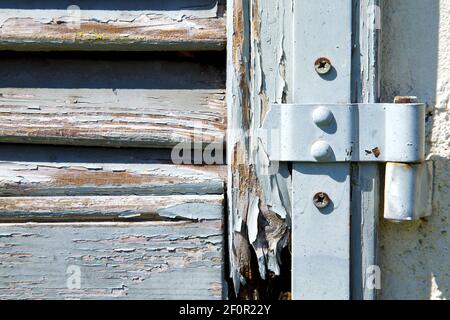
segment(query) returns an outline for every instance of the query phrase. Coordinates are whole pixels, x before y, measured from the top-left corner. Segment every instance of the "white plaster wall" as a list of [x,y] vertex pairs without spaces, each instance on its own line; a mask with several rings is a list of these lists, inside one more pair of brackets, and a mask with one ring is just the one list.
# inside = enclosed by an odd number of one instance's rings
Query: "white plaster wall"
[[433,216],[425,221],[397,224],[385,221],[381,222],[380,239],[380,262],[382,270],[382,282],[381,299],[450,299],[450,180],[449,165],[450,153],[449,140],[450,132],[449,109],[450,87],[450,0],[384,0],[383,13],[383,30],[382,97],[383,102],[391,102],[395,95],[417,95],[420,101],[428,104],[427,137],[428,143],[427,148],[428,156],[435,161],[434,209]]

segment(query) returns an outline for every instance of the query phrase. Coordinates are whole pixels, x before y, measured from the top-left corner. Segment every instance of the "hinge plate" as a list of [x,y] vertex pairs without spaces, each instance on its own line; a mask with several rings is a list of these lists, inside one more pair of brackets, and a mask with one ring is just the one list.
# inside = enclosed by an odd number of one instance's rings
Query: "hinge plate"
[[272,104],[270,110],[266,115],[263,126],[260,130],[260,140],[271,161],[322,162],[423,162],[425,153],[425,104]]

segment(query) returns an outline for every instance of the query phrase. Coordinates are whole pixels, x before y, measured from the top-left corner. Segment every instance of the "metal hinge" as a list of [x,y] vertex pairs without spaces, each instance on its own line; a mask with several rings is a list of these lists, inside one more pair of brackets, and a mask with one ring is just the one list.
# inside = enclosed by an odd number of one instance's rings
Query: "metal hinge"
[[[293,30],[293,78],[288,101],[296,104],[271,105],[260,132],[261,145],[271,161],[287,161],[292,163],[292,190],[290,199],[292,216],[292,285],[293,299],[375,299],[380,286],[372,286],[372,270],[379,268],[377,258],[377,229],[380,203],[384,203],[384,218],[401,221],[417,219],[429,215],[431,211],[432,164],[425,162],[425,106],[407,97],[395,100],[396,104],[377,104],[379,95],[379,57],[380,22],[375,17],[381,12],[380,1],[322,0],[295,0],[293,4],[294,19]],[[384,200],[379,194],[384,186]],[[349,104],[357,101],[369,104]]]
[[393,220],[411,220],[425,217],[431,214],[432,180],[432,162],[425,162],[425,104],[407,103],[405,104],[273,104],[266,116],[260,134],[260,139],[270,161],[279,161],[322,163],[349,162],[386,162],[384,212],[385,218]]
[[420,162],[424,160],[425,132],[425,104],[352,104],[346,105],[327,104],[313,105],[309,104],[301,105],[290,105],[274,104],[266,116],[261,137],[265,150],[272,161],[315,162]]

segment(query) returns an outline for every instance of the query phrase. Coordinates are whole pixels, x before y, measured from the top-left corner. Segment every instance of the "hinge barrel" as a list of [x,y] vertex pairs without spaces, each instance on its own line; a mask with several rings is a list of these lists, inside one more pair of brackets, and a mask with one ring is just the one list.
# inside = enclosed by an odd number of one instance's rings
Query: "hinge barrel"
[[430,216],[432,211],[433,173],[433,161],[416,164],[394,163],[387,163],[385,172],[384,205],[384,219],[400,222],[403,221],[411,221]]

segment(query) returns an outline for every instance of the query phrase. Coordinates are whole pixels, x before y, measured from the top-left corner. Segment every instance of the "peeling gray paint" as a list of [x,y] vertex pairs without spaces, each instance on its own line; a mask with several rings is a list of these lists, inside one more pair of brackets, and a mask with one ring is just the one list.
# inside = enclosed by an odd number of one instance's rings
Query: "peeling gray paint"
[[122,196],[96,196],[33,197],[0,197],[0,221],[25,221],[109,221],[121,218],[125,219],[158,220],[165,218],[191,220],[203,220],[220,219],[223,214],[223,195],[181,196],[174,195],[166,196],[136,196],[132,195]]
[[[230,1],[228,7],[228,127],[231,131],[228,135],[228,160],[230,167],[228,178],[229,184],[229,220],[233,231],[229,234],[230,248],[231,274],[234,280],[235,290],[243,297],[249,299],[263,298],[265,288],[257,288],[257,280],[253,270],[255,264],[261,279],[269,279],[268,274],[272,273],[272,278],[280,275],[280,259],[281,250],[287,247],[289,237],[290,191],[290,174],[286,163],[268,169],[268,159],[258,139],[258,131],[270,103],[291,102],[290,84],[292,84],[292,1]],[[253,261],[247,245],[251,245],[257,261]]]
[[193,195],[224,194],[224,166],[213,166],[209,168],[202,166],[180,166],[164,164],[142,164],[100,163],[96,164],[90,163],[32,162],[18,162],[0,161],[0,196],[72,196],[107,195],[178,195],[189,194]]
[[[85,2],[77,3],[79,10],[67,9],[71,3],[66,3],[65,8],[61,3],[48,7],[49,3],[38,5],[32,5],[8,4],[4,1],[0,2],[0,42],[2,49],[55,50],[66,50],[71,49],[88,50],[92,49],[101,50],[178,50],[182,49],[199,50],[223,50],[225,43],[225,29],[224,18],[220,16],[218,0],[177,1],[175,5],[159,4],[154,2],[138,5],[129,0],[127,5],[110,3],[105,5],[104,0],[95,5]],[[126,10],[117,9],[121,7]]]
[[[188,299],[223,299],[223,258],[222,245],[223,237],[221,220],[204,222],[180,222],[65,224],[0,224],[0,234],[7,230],[9,236],[1,240],[0,247],[0,299]],[[80,289],[70,289],[67,285],[70,276],[67,272],[69,266],[77,266],[80,271]]]
[[[178,166],[172,164],[170,148],[180,142],[190,142],[196,132],[202,131],[204,143],[217,142],[223,145],[226,125],[224,67],[220,53],[184,52],[206,50],[223,50],[226,44],[224,2],[215,0],[147,1],[76,1],[83,11],[67,12],[70,1],[18,1],[0,0],[0,50],[36,51],[59,50],[127,50],[127,54],[112,52],[73,53],[69,52],[1,52],[0,69],[0,180],[0,299],[226,299],[227,290],[224,281],[224,166]],[[69,288],[68,283],[77,267],[80,272],[80,288]],[[128,51],[162,51],[137,54]],[[183,51],[169,53],[165,50]]]

